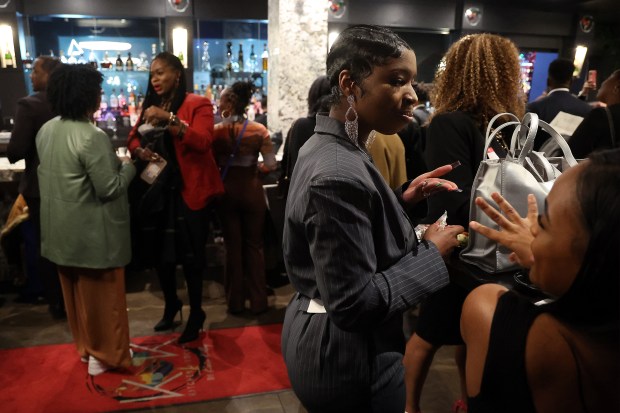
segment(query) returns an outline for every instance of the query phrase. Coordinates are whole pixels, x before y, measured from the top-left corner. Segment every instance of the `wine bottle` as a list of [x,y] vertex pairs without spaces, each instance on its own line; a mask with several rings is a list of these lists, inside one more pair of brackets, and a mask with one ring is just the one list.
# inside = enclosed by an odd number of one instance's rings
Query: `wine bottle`
[[227,72],[231,72],[232,70],[232,51],[231,46],[232,48],[232,44],[231,42],[227,42],[226,45],[227,49],[226,54],[226,70]]
[[265,73],[268,69],[268,62],[269,54],[267,48],[267,44],[264,44],[264,49],[261,56],[262,60],[262,69]]
[[238,67],[240,72],[243,72],[244,70],[244,57],[243,50],[241,42],[239,45],[238,58]]
[[249,59],[250,61],[250,67],[249,69],[251,73],[256,72],[256,55],[254,49],[254,44],[252,44],[251,47],[251,51]]
[[118,52],[117,58],[115,63],[116,69],[116,71],[123,71],[123,66],[124,66],[123,62],[121,58],[121,54],[119,53]]
[[8,48],[8,46],[4,56],[5,62],[5,67],[8,68],[12,68],[14,67],[14,63],[12,54]]
[[129,52],[128,51],[128,56],[125,65],[125,67],[127,71],[133,71],[134,69],[134,65],[133,61],[131,57],[131,53]]

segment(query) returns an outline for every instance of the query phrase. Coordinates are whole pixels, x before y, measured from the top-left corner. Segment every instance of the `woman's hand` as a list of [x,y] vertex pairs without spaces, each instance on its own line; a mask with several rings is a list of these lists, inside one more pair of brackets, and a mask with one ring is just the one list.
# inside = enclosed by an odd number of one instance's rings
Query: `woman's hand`
[[428,227],[425,232],[423,237],[425,240],[433,242],[438,249],[441,256],[445,258],[448,257],[453,250],[459,243],[457,239],[457,235],[463,232],[464,228],[459,225],[450,225],[446,226],[442,229],[438,222],[436,222]]
[[497,242],[513,251],[508,258],[523,267],[530,268],[534,261],[531,249],[531,244],[534,238],[532,234],[531,229],[535,224],[537,218],[538,210],[536,200],[532,194],[528,195],[528,212],[526,218],[521,218],[511,204],[507,201],[498,193],[493,193],[492,198],[498,205],[505,216],[486,202],[485,200],[479,197],[475,200],[476,205],[490,218],[499,225],[502,230],[498,231],[485,226],[475,221],[470,222],[470,228],[492,240]]
[[149,147],[145,148],[139,147],[135,149],[133,153],[135,157],[144,161],[157,161],[160,159],[160,155],[150,150],[152,149],[148,148]]
[[414,179],[406,190],[404,191],[402,196],[404,201],[411,204],[414,204],[422,200],[439,192],[450,191],[460,191],[457,185],[450,181],[441,179],[438,178],[444,175],[456,167],[452,165],[444,165],[421,175]]
[[167,123],[170,119],[170,112],[166,112],[161,108],[155,105],[151,105],[151,106],[144,110],[144,121],[154,126],[156,126],[163,123]]

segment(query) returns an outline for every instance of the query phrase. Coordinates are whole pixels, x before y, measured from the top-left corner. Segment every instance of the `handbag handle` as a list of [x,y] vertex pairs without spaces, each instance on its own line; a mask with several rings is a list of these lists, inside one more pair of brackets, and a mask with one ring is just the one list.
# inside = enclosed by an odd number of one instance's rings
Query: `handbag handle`
[[[578,165],[567,142],[557,131],[546,122],[538,119],[538,115],[531,113],[527,113],[523,119],[522,126],[529,121],[528,127],[533,134],[529,133],[518,158],[518,163],[524,165],[526,156],[529,156],[533,149],[534,141],[538,126],[550,135],[556,142],[561,149],[568,165],[571,167]],[[533,124],[536,124],[536,130],[534,130]]]
[[[501,113],[494,116],[489,122],[487,127],[485,144],[483,152],[483,160],[488,159],[488,149],[493,140],[498,133],[503,129],[509,126],[514,125],[520,125],[520,121],[514,114],[508,113]],[[491,131],[496,120],[504,116],[506,116],[514,120],[512,121],[506,122],[496,128],[491,132]],[[512,154],[513,152],[512,141],[510,150]]]

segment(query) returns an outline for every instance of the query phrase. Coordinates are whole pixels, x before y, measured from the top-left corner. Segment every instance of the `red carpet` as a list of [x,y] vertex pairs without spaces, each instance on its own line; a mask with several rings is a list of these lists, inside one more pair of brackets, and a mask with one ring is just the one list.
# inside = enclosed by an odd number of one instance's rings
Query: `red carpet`
[[185,347],[174,344],[179,333],[131,339],[134,352],[133,366],[129,371],[107,372],[93,378],[87,374],[87,365],[81,362],[73,344],[53,345],[4,350],[0,350],[0,412],[37,413],[106,412],[175,404],[183,404],[246,394],[250,394],[290,388],[280,349],[281,324],[262,326],[213,330],[204,334],[203,339]]

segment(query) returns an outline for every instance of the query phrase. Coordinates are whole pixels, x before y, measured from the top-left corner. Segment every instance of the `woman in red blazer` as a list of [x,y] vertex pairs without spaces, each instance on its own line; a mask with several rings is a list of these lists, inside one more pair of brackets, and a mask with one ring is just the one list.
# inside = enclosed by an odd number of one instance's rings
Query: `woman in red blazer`
[[178,342],[183,343],[197,339],[206,317],[201,307],[202,287],[202,275],[205,265],[205,248],[208,224],[207,219],[207,206],[214,197],[223,193],[224,189],[211,149],[213,138],[213,112],[211,103],[208,99],[186,92],[186,82],[182,64],[178,58],[169,52],[161,52],[151,63],[149,83],[140,119],[129,135],[128,147],[133,157],[143,164],[147,181],[155,180],[150,184],[142,182],[136,185],[133,197],[134,255],[145,261],[149,267],[155,267],[165,299],[164,317],[153,327],[157,332],[174,328],[176,314],[181,313],[182,303],[177,295],[175,273],[177,264],[182,264],[190,303],[190,315],[185,329]]

